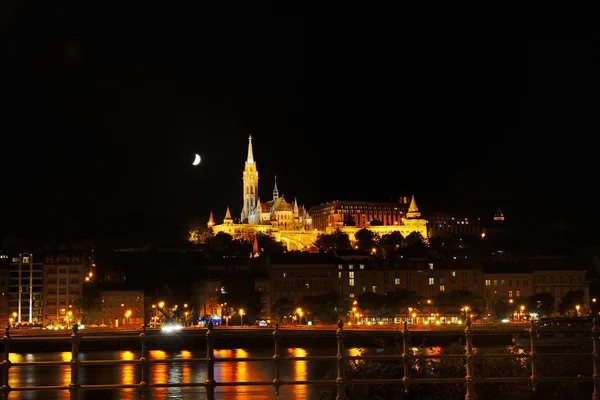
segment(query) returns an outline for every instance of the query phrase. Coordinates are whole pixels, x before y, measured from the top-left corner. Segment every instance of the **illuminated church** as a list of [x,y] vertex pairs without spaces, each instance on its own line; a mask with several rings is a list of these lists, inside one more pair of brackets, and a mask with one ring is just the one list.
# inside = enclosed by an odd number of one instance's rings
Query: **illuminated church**
[[253,155],[252,139],[250,135],[249,139],[247,159],[243,173],[243,206],[241,212],[240,223],[234,223],[229,207],[222,224],[216,225],[211,211],[208,225],[215,233],[224,232],[236,237],[250,236],[258,232],[272,235],[276,240],[285,242],[289,249],[303,249],[311,246],[316,239],[316,232],[313,228],[312,220],[305,206],[299,206],[296,199],[290,204],[279,192],[275,176],[272,198],[267,201],[261,201],[258,189],[259,175],[256,162]]

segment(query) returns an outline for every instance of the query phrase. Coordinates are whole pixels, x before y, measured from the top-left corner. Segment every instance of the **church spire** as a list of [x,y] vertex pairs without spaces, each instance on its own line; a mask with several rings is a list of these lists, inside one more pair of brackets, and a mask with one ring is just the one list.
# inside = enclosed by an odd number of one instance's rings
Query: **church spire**
[[279,192],[277,187],[277,183],[276,174],[275,176],[274,184],[273,195],[273,200],[277,199],[279,196]]
[[252,257],[258,257],[260,253],[259,252],[259,248],[257,239],[257,235],[256,234],[254,235],[253,250],[251,256]]
[[252,137],[250,134],[249,136],[248,152],[247,159],[246,163],[250,164],[254,163],[253,153],[252,142]]
[[207,224],[208,226],[208,228],[212,228],[215,224],[215,222],[212,210],[211,209],[209,219]]
[[407,214],[408,219],[409,218],[417,218],[421,216],[415,200],[415,196],[413,195],[411,200]]

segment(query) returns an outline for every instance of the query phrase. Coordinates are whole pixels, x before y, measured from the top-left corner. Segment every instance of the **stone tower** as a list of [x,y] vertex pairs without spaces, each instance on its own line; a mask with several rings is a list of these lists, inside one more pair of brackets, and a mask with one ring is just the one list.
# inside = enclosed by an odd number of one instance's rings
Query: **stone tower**
[[256,164],[253,157],[252,138],[250,134],[249,138],[248,153],[243,174],[243,207],[241,215],[241,223],[255,223],[257,222],[248,220],[255,216],[258,196],[258,180],[259,178]]

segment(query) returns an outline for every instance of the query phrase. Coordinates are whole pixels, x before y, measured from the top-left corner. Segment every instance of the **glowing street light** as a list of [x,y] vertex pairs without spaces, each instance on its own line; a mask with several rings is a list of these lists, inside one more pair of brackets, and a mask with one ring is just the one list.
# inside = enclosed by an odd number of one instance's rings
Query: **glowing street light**
[[240,308],[238,312],[240,316],[241,326],[243,326],[243,317],[245,313],[245,310]]

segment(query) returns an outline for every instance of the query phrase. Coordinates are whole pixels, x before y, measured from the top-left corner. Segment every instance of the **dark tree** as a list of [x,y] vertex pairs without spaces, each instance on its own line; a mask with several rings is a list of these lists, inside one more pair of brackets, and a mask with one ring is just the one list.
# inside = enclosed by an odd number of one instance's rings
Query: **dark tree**
[[310,318],[309,315],[316,317],[324,322],[328,323],[337,322],[338,312],[339,296],[337,292],[331,292],[314,296],[305,296],[300,303],[301,307],[306,311],[306,319]]
[[418,232],[412,232],[406,236],[404,243],[403,254],[410,257],[416,257],[423,256],[427,254],[428,248],[425,238]]
[[347,234],[337,230],[334,234],[324,234],[318,235],[315,246],[324,251],[327,252],[345,251],[351,249],[351,244],[349,238]]
[[295,303],[289,299],[284,297],[276,301],[272,306],[272,312],[274,316],[276,316],[277,320],[282,321],[284,317],[292,314],[296,308]]
[[[257,237],[257,241],[260,251],[270,256],[283,254],[286,250],[286,246],[282,242],[278,242],[270,235],[263,234],[258,232]],[[249,250],[251,252],[253,243],[247,242],[250,245]]]
[[399,231],[394,231],[393,233],[382,235],[379,241],[379,245],[382,251],[384,256],[390,256],[399,252],[404,245],[404,239],[402,235]]
[[355,233],[356,244],[359,250],[370,252],[374,248],[378,245],[379,239],[379,235],[365,228],[363,228]]
[[562,299],[558,307],[559,313],[566,316],[581,316],[580,311],[578,312],[576,308],[577,305],[582,306],[584,301],[584,292],[580,290],[575,291],[570,291],[565,294]]
[[527,302],[527,309],[531,312],[537,312],[540,317],[545,316],[549,316],[553,313],[555,306],[555,300],[551,293],[545,292],[541,292],[543,293],[538,293],[530,297]]

